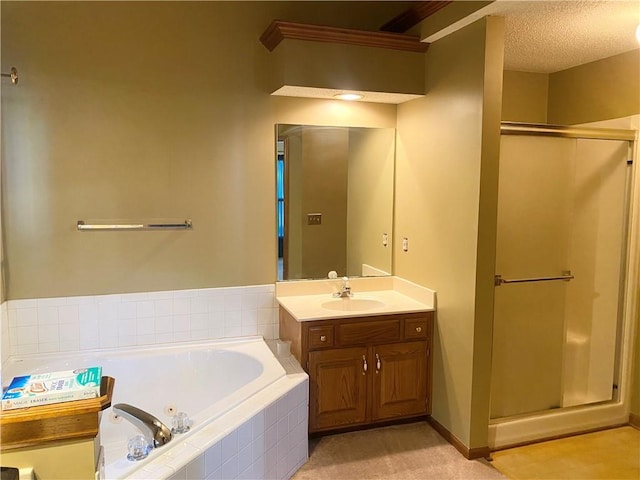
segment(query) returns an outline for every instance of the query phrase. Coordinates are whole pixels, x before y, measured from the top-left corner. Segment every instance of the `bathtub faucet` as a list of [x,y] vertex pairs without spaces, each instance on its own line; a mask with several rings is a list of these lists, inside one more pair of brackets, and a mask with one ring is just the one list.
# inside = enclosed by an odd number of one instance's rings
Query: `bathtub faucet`
[[120,403],[113,406],[114,413],[123,417],[137,427],[144,435],[153,440],[153,447],[157,448],[169,442],[172,438],[172,434],[169,428],[154,416],[138,408],[128,404]]

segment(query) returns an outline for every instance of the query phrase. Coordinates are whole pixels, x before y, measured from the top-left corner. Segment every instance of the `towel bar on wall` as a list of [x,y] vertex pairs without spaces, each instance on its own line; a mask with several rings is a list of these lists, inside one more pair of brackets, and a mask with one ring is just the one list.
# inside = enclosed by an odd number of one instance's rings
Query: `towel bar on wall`
[[503,284],[516,283],[540,282],[545,281],[558,281],[556,280],[568,281],[574,278],[574,275],[572,275],[570,270],[562,271],[561,276],[543,277],[526,278],[518,279],[505,279],[500,275],[495,275],[494,285],[499,286]]
[[103,231],[107,230],[112,231],[126,231],[149,230],[183,230],[192,229],[192,224],[191,220],[185,220],[184,223],[166,223],[116,224],[87,224],[82,220],[77,221],[77,230],[82,231]]

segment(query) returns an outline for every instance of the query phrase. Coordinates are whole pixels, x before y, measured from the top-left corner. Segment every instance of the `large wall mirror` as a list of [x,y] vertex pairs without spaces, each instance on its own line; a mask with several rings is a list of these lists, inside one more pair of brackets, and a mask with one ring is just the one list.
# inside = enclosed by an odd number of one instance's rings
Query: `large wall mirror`
[[279,124],[277,128],[277,196],[278,228],[278,280],[310,279],[327,278],[329,271],[336,271],[339,276],[369,276],[390,275],[392,268],[392,238],[395,138],[395,128],[338,127]]

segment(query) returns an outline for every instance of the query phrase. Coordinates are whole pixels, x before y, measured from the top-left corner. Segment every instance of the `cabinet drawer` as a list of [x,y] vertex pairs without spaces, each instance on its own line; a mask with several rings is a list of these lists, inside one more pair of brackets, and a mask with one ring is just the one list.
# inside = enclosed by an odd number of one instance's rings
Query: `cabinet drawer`
[[428,320],[425,318],[418,318],[416,319],[407,319],[405,322],[405,339],[426,339],[428,336]]
[[401,335],[401,321],[398,319],[340,324],[336,326],[337,330],[337,341],[340,346],[396,341],[400,339]]
[[308,341],[309,349],[313,349],[329,347],[334,347],[334,329],[333,325],[326,325],[320,326],[310,327],[308,331]]

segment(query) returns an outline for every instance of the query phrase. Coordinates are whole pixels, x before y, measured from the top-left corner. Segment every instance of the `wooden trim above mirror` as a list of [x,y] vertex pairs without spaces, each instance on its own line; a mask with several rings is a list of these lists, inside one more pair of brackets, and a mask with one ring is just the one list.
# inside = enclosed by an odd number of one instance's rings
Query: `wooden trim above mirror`
[[435,1],[426,1],[418,2],[410,8],[383,25],[380,29],[383,31],[400,33],[406,31],[419,23],[426,18],[434,14],[438,11],[452,3],[452,0],[439,1]]
[[374,47],[400,50],[421,53],[426,52],[430,44],[421,42],[419,36],[385,32],[376,32],[316,25],[274,20],[261,36],[260,40],[269,51],[273,51],[284,38],[291,39]]

